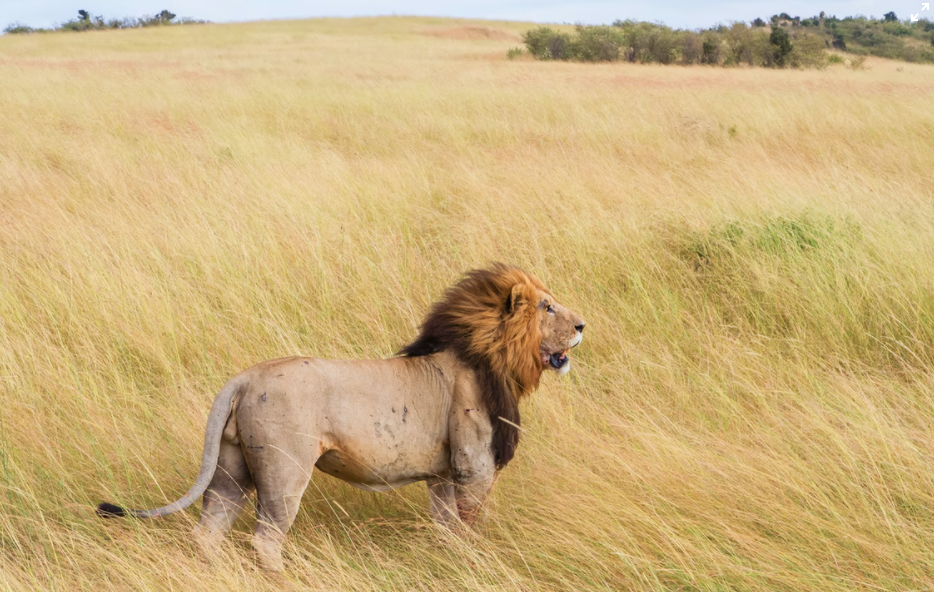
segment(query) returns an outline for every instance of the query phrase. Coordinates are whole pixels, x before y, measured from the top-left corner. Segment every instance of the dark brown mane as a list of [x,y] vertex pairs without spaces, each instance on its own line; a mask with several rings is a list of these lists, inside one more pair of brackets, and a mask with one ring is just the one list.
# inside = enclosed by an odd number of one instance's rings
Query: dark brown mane
[[520,418],[517,401],[538,386],[542,369],[539,350],[541,339],[537,318],[538,290],[547,291],[539,280],[517,268],[502,264],[495,264],[489,269],[469,271],[460,282],[447,290],[442,299],[434,304],[422,324],[419,336],[396,354],[407,357],[416,357],[449,350],[476,373],[482,393],[482,400],[489,414],[493,428],[492,448],[497,468],[502,468],[513,458],[519,439]]

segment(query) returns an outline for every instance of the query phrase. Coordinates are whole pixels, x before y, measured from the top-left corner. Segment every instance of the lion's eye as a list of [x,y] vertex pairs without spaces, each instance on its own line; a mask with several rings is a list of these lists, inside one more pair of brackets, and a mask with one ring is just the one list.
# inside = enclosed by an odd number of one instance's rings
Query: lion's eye
[[548,305],[546,308],[547,313],[553,315],[555,314],[555,310],[553,306],[552,305]]

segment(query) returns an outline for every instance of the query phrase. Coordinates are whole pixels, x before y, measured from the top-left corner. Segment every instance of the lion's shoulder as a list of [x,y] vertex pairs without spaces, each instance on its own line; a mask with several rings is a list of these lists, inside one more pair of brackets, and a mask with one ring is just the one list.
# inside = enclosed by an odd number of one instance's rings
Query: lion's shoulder
[[416,339],[401,349],[399,355],[407,357],[425,356],[441,352],[451,352],[472,372],[483,404],[493,425],[492,446],[498,469],[504,467],[513,456],[519,439],[519,398],[537,387],[542,369],[539,359],[539,343],[541,339],[535,308],[539,290],[546,290],[540,281],[517,267],[496,263],[491,268],[469,271],[459,282],[445,292],[442,298],[432,306],[422,325]]

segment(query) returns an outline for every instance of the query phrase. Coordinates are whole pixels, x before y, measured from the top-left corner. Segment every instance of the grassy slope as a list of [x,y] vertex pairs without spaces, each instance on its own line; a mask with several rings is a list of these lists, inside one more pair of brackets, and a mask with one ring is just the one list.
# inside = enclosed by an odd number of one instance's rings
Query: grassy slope
[[195,511],[155,523],[99,522],[89,507],[104,498],[150,507],[185,492],[197,471],[203,424],[213,394],[229,375],[261,359],[300,353],[328,357],[387,356],[410,338],[427,305],[463,270],[493,260],[513,261],[537,273],[590,323],[570,378],[549,377],[523,409],[526,432],[517,459],[502,476],[476,540],[444,542],[428,524],[423,487],[379,495],[359,492],[325,476],[313,480],[290,538],[287,582],[325,589],[917,590],[934,587],[934,213],[930,207],[934,182],[934,68],[874,61],[873,70],[786,71],[509,62],[502,57],[524,26],[450,21],[391,18],[269,23],[0,38],[0,580],[2,589],[187,590],[200,578],[208,589],[264,589],[281,585],[253,567],[245,520],[219,569],[203,566],[187,540]]

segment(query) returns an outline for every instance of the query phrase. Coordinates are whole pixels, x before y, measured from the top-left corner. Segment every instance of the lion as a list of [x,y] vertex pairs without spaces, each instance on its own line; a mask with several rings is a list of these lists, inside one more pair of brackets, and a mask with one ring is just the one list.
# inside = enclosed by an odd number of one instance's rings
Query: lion
[[282,543],[298,512],[300,502],[314,468],[368,491],[385,491],[419,481],[427,482],[432,520],[453,531],[472,524],[499,471],[512,460],[519,440],[519,401],[536,389],[545,368],[564,374],[570,369],[569,350],[581,342],[585,322],[579,315],[561,305],[538,279],[513,266],[496,264],[488,269],[470,271],[431,308],[416,339],[387,360],[325,360],[308,357],[290,357],[263,362],[235,376],[219,391],[209,412],[200,472],[192,488],[176,502],[153,510],[129,510],[104,502],[96,510],[101,517],[157,518],[182,510],[203,494],[201,515],[192,535],[207,556],[214,554],[251,495],[255,492],[257,515],[253,544],[262,568],[282,570]]

